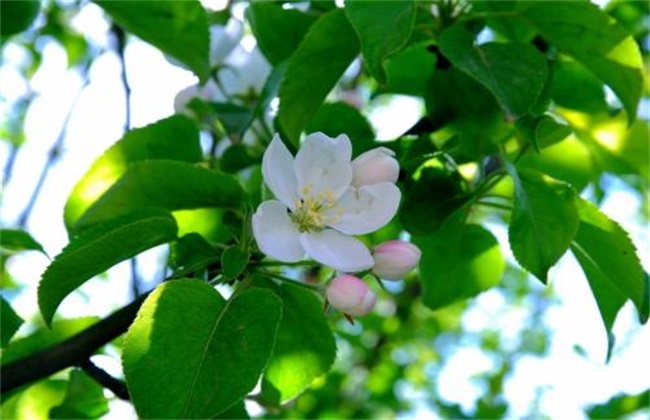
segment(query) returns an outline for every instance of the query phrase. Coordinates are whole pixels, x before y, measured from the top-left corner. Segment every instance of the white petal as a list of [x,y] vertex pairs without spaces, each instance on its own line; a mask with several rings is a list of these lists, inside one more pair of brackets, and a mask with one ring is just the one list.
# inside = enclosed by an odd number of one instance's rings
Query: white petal
[[303,198],[315,196],[321,193],[337,199],[342,195],[350,184],[352,179],[351,154],[351,142],[345,134],[332,139],[322,133],[314,133],[307,136],[296,156],[295,163],[295,171],[298,182],[298,194]]
[[335,208],[327,212],[328,225],[348,235],[359,235],[372,232],[386,225],[396,214],[401,198],[401,192],[394,184],[386,182],[363,186],[359,188],[350,187],[340,199]]
[[327,229],[319,232],[305,232],[300,235],[300,241],[310,257],[317,261],[338,271],[350,273],[359,272],[370,268],[374,265],[374,261],[368,249],[361,241],[331,229]]
[[271,190],[277,199],[281,201],[286,206],[293,210],[296,202],[298,198],[297,193],[297,182],[294,170],[294,159],[293,157],[278,135],[276,134],[267,148],[264,154],[262,162],[262,169],[265,182]]
[[353,175],[352,185],[356,187],[375,184],[381,182],[388,182],[395,183],[399,175],[399,164],[394,157],[395,153],[390,149],[383,147],[379,147],[368,151],[360,155],[352,161]]
[[261,251],[268,256],[274,259],[285,262],[295,262],[300,260],[305,256],[305,251],[300,242],[300,233],[290,218],[286,208],[283,204],[275,200],[271,200],[261,203],[252,218],[252,223],[254,236]]

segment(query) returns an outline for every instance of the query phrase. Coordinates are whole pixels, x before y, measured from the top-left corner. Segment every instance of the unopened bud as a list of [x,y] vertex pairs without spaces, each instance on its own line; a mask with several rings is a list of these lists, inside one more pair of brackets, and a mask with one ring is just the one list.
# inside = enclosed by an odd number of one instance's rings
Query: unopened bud
[[367,284],[357,277],[350,275],[340,275],[333,280],[328,287],[326,293],[328,301],[332,306],[349,315],[358,316],[363,315],[371,311],[374,306],[376,300],[376,296],[369,288]]
[[372,272],[382,279],[389,280],[400,280],[418,265],[421,254],[421,250],[415,245],[408,242],[397,240],[393,240],[382,243],[373,250],[373,258],[375,262]]
[[397,181],[399,173],[399,165],[397,161],[394,157],[394,151],[384,147],[379,147],[361,154],[352,161],[353,175],[352,185],[356,187],[375,184],[381,182],[389,182],[394,183]]

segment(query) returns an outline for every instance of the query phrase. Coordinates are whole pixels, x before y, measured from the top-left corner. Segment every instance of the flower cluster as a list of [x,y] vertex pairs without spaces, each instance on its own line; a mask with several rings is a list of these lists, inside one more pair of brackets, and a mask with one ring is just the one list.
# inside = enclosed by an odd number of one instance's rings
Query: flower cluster
[[[316,261],[343,273],[356,273],[371,269],[376,276],[389,280],[400,279],[417,265],[420,255],[419,248],[404,241],[390,241],[377,246],[372,253],[364,243],[353,236],[374,232],[388,223],[396,214],[402,195],[395,184],[399,173],[399,166],[390,149],[379,147],[366,152],[352,160],[352,146],[346,134],[331,138],[322,133],[309,134],[294,158],[278,135],[274,136],[263,157],[262,166],[264,180],[276,198],[260,204],[252,219],[253,232],[260,250],[270,258],[289,263],[298,262],[307,255]],[[349,274],[344,274],[331,281],[326,295],[331,305],[350,315],[362,315],[372,309],[376,297],[364,282]]]

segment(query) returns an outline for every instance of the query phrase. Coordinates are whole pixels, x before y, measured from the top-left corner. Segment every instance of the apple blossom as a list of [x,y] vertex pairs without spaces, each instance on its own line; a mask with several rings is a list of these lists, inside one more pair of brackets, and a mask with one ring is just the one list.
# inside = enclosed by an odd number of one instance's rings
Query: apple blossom
[[389,280],[400,280],[410,271],[418,265],[421,254],[421,250],[415,245],[408,242],[397,240],[391,240],[383,243],[377,246],[373,251],[374,266],[372,272],[382,279]]
[[371,311],[374,306],[376,300],[376,296],[369,288],[367,284],[357,277],[350,275],[342,275],[335,278],[329,285],[326,291],[327,299],[330,305],[349,315],[358,316],[363,315]]
[[346,135],[340,135],[333,139],[322,133],[309,134],[294,158],[276,133],[263,156],[262,169],[264,180],[277,199],[262,202],[252,217],[253,232],[260,250],[269,257],[285,262],[297,262],[307,254],[316,261],[342,272],[357,272],[371,268],[375,264],[369,250],[362,242],[352,236],[370,233],[382,227],[389,222],[396,213],[401,196],[399,189],[392,182],[380,182],[356,187],[352,183],[355,165],[351,160],[352,149],[350,141]]

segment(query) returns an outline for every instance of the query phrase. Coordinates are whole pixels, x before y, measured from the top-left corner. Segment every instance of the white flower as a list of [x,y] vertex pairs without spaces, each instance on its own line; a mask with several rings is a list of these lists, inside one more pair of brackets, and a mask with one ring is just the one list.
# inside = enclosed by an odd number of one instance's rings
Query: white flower
[[260,204],[252,220],[254,235],[261,251],[269,257],[285,262],[297,262],[307,254],[316,261],[342,272],[357,272],[371,268],[375,263],[366,245],[350,235],[362,235],[375,231],[389,222],[396,213],[401,196],[399,189],[391,182],[382,182],[358,186],[352,185],[355,164],[351,162],[352,146],[346,134],[332,139],[322,133],[316,133],[308,135],[294,159],[277,134],[263,155],[262,168],[264,179],[276,198]]

